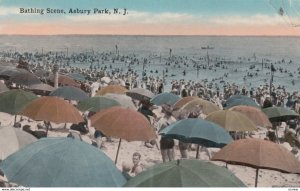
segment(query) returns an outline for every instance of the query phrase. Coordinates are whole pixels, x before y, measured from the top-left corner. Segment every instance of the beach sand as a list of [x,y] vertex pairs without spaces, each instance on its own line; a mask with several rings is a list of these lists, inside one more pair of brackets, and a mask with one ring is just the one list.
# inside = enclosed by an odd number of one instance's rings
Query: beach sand
[[[138,141],[133,142],[129,142],[122,140],[119,154],[117,163],[117,167],[121,170],[122,162],[126,161],[130,163],[132,162],[132,155],[135,151],[141,153],[142,158],[141,159],[142,164],[147,168],[159,163],[162,163],[162,160],[160,152],[156,147],[152,148],[148,148],[144,146],[144,142]],[[300,175],[294,174],[282,173],[277,171],[271,170],[260,169],[259,174],[258,183],[258,187],[300,187]],[[254,187],[255,179],[255,169],[249,167],[237,165],[228,165],[228,169],[232,172],[245,183],[248,187]],[[114,161],[116,156],[119,140],[113,137],[112,142],[105,142],[105,148],[101,150]],[[68,129],[63,128],[64,124],[53,124],[54,130],[49,132],[49,137],[65,137],[69,134]],[[14,120],[14,116],[4,113],[0,113],[0,121],[2,122],[2,126],[12,125]],[[32,130],[37,129],[36,125],[42,122],[36,122],[32,120],[29,123],[26,116],[22,118],[25,119],[21,122],[22,126],[26,124],[30,125]],[[266,129],[260,127],[260,130],[254,133],[253,137],[260,138],[265,138]],[[209,160],[208,154],[204,151],[201,151],[199,160]],[[83,140],[91,145],[91,140],[89,134],[82,136]],[[190,159],[195,159],[196,151],[189,151],[188,154]],[[175,151],[176,159],[180,159],[180,153],[178,148],[176,147]],[[212,163],[216,164],[220,166],[225,166],[225,162],[213,161]],[[220,149],[214,148],[207,148],[212,154]],[[279,134],[283,132],[283,128],[279,128]],[[17,120],[19,120],[21,116],[17,116]],[[70,124],[68,124],[67,127],[68,128]]]

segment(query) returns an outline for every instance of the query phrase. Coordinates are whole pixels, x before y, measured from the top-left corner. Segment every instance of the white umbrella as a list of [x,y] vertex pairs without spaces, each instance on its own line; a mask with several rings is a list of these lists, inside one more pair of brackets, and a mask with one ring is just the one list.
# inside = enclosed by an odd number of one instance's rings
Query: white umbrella
[[137,109],[134,104],[131,97],[128,96],[123,94],[115,94],[110,93],[103,95],[106,97],[111,98],[117,101],[118,102],[124,107],[132,109],[137,110]]
[[8,127],[0,127],[0,159],[3,160],[7,157],[13,153],[26,146],[38,140],[37,139],[37,138],[26,132],[21,130],[22,129],[17,129],[10,126],[6,126]]

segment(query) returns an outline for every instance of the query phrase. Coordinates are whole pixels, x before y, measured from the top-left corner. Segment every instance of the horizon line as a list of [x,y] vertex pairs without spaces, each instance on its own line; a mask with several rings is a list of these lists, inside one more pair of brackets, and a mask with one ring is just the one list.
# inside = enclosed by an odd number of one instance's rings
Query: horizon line
[[188,35],[184,34],[180,35],[176,34],[177,35],[167,34],[162,34],[164,35],[156,34],[0,34],[0,36],[150,36],[148,37],[157,36],[174,37],[178,36],[179,37],[200,36],[207,37],[300,37],[300,35],[224,35],[226,34],[214,35],[205,34],[199,35],[194,34]]

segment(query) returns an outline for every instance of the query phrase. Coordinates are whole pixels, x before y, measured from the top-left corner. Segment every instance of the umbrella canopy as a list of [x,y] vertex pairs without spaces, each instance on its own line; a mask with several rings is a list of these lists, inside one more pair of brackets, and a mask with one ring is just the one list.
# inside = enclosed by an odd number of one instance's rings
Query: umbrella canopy
[[178,161],[173,161],[156,165],[142,172],[136,176],[130,179],[124,186],[127,187],[246,187],[244,183],[240,180],[232,173],[230,171],[223,167],[218,166],[209,162],[196,160],[176,160]]
[[14,90],[11,90],[0,94],[0,111],[3,112],[15,115],[19,113],[22,109],[35,99],[38,97],[34,94],[33,93],[18,89]]
[[180,110],[193,111],[199,109],[201,109],[203,113],[207,115],[215,111],[217,111],[221,109],[216,105],[211,102],[198,98],[193,100],[192,100],[187,103],[180,108]]
[[160,134],[168,138],[178,139],[179,140],[186,143],[193,143],[202,145],[208,147],[216,147],[220,148],[232,142],[232,138],[227,131],[218,125],[214,123],[202,119],[196,118],[190,118],[186,119],[180,120],[170,125],[162,130]]
[[9,127],[0,127],[0,159],[2,160],[4,159],[13,153],[26,146],[38,140],[35,137],[28,133],[19,129],[8,126]]
[[115,106],[110,108],[103,110],[97,113],[91,117],[91,124],[95,129],[99,130],[104,134],[112,137],[124,139],[128,141],[143,141],[155,139],[156,135],[154,130],[146,117],[140,113],[134,110],[117,106]]
[[109,85],[107,86],[102,88],[95,94],[98,95],[104,95],[108,93],[120,94],[124,94],[127,90],[125,87],[118,85]]
[[134,88],[126,92],[126,96],[127,95],[133,99],[139,100],[152,99],[155,95],[150,91],[146,89],[140,88]]
[[89,98],[89,96],[82,90],[78,88],[71,86],[62,86],[64,87],[60,87],[50,93],[49,96],[54,96],[61,97],[68,100],[72,100],[81,101]]
[[240,106],[235,106],[229,109],[232,111],[240,112],[241,113],[247,116],[256,126],[265,127],[272,127],[272,125],[268,118],[268,116],[261,110],[255,107],[250,106],[238,105]]
[[196,96],[189,96],[187,97],[182,98],[175,103],[173,107],[174,110],[178,110],[179,109],[186,104],[191,101],[200,97]]
[[248,106],[259,107],[252,98],[246,96],[240,95],[236,95],[232,96],[225,102],[224,107],[226,109],[228,109],[235,106],[240,105],[244,105]]
[[59,98],[55,97],[44,96],[46,97],[41,97],[35,100],[26,106],[20,113],[20,115],[22,115],[26,116],[35,120],[41,120],[48,121],[56,123],[70,123],[77,124],[80,122],[84,121],[78,110],[71,104]]
[[115,100],[113,99],[102,96],[94,96],[96,97],[91,97],[80,102],[79,103],[77,106],[78,109],[82,111],[90,111],[97,112],[102,110],[105,109],[109,108],[113,106],[120,106],[121,104]]
[[[65,75],[59,74],[58,77],[58,84],[61,86],[69,86],[80,87],[80,84],[79,84],[74,80],[70,77]],[[54,75],[52,74],[47,78],[52,82],[54,82]]]
[[10,66],[3,66],[1,67],[0,68],[0,76],[12,77],[12,76],[23,73],[28,74],[29,72],[27,70],[14,67]]
[[86,80],[85,76],[79,73],[71,73],[66,76],[68,76],[75,80],[76,81],[83,82],[87,81]]
[[10,78],[10,81],[17,84],[21,85],[28,86],[36,84],[40,84],[41,82],[38,77],[37,78],[34,74],[27,72],[29,73],[20,73],[15,75]]
[[128,108],[135,110],[137,110],[137,109],[132,100],[132,98],[126,95],[122,94],[112,94],[108,93],[110,94],[105,94],[105,97],[111,98],[115,100],[120,103],[123,107]]
[[263,109],[262,110],[268,117],[271,122],[282,122],[299,117],[299,114],[298,114],[294,111],[290,109],[282,107],[271,107]]
[[156,105],[162,105],[164,104],[171,105],[175,104],[179,99],[180,101],[180,97],[172,93],[164,92],[165,93],[161,93],[157,95],[150,100],[150,102]]
[[43,91],[51,92],[55,90],[55,88],[47,84],[43,84],[42,83],[38,84],[35,84],[28,87],[28,89],[32,90],[36,90]]
[[0,83],[0,93],[4,92],[9,91],[9,90],[5,84],[1,82]]
[[125,184],[126,180],[110,159],[100,150],[82,141],[71,138],[43,138],[19,151],[11,155],[1,163],[0,167],[10,182],[14,182],[24,186],[33,187],[119,187]]
[[256,126],[255,125],[249,118],[244,115],[240,113],[235,111],[225,110],[220,110],[222,111],[218,111],[211,113],[204,119],[218,124],[222,127],[228,131],[242,132],[247,131],[254,131],[256,130]]
[[232,163],[244,165],[256,168],[259,168],[275,170],[292,173],[300,173],[300,163],[295,157],[292,153],[282,146],[272,142],[260,139],[256,139],[252,138],[253,139],[241,139],[234,142],[226,146],[218,152],[212,157],[212,160],[224,161],[228,163]]

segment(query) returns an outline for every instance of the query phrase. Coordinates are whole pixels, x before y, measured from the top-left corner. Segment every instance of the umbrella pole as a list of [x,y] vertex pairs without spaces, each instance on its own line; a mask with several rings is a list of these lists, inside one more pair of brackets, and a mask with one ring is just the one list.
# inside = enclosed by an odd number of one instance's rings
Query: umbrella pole
[[257,186],[258,180],[258,176],[259,170],[257,167],[256,172],[255,185],[256,188]]
[[45,121],[44,122],[44,123],[46,127],[46,138],[48,135],[48,130],[49,128]]
[[198,144],[197,146],[196,159],[200,158],[199,157],[199,153],[200,145]]
[[115,164],[117,164],[117,160],[118,156],[121,143],[121,137],[119,141],[116,157],[115,160]]
[[16,125],[17,115],[15,115],[14,121],[14,125],[15,123]]

